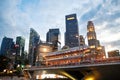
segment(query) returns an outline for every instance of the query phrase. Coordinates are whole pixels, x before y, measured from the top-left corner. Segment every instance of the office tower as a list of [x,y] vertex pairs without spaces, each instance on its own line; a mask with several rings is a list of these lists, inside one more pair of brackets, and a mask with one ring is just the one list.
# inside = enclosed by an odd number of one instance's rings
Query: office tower
[[25,39],[23,37],[19,36],[16,38],[16,45],[18,45],[17,49],[16,47],[17,51],[16,49],[16,55],[19,56],[24,57],[24,53],[25,43]]
[[88,44],[90,47],[96,47],[100,45],[99,40],[97,40],[96,34],[93,22],[92,21],[88,21],[87,28],[88,33],[87,31]]
[[4,37],[2,41],[1,48],[1,54],[0,55],[8,56],[12,54],[14,43],[12,38],[10,38]]
[[95,58],[104,58],[105,56],[105,50],[104,46],[101,46],[99,40],[97,40],[96,34],[93,22],[92,21],[88,21],[87,28],[87,35],[89,48],[91,49],[92,58],[94,59]]
[[28,57],[30,65],[35,65],[36,55],[37,50],[36,52],[37,49],[36,49],[39,43],[40,39],[40,37],[38,33],[32,28],[30,28],[30,32],[29,45],[29,52]]
[[71,15],[66,15],[66,26],[65,39],[65,45],[70,47],[70,48],[74,47],[79,46],[78,39],[79,38],[75,36],[79,36],[78,22],[77,19],[76,14],[69,14]]
[[60,32],[59,29],[49,29],[49,32],[48,30],[47,35],[46,42],[51,42],[53,45],[53,51],[59,50],[58,49],[58,43],[60,43],[59,40],[59,36]]

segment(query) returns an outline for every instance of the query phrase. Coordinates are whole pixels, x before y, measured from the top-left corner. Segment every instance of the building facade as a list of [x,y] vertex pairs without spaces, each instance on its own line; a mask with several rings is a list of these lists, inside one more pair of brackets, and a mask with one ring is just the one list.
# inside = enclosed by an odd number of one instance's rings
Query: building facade
[[108,57],[116,57],[120,56],[119,51],[120,50],[113,50],[108,52]]
[[70,48],[74,47],[79,46],[78,39],[76,36],[79,36],[78,21],[77,20],[76,14],[69,14],[71,15],[66,15],[66,24],[65,22],[66,26],[65,39],[65,45],[70,47]]
[[16,52],[15,59],[15,64],[17,65],[18,64],[22,64],[24,62],[25,58],[24,47],[25,49],[25,39],[21,36],[19,36],[17,37],[16,38],[15,51]]
[[14,43],[12,38],[10,38],[4,37],[2,41],[1,48],[0,54],[1,53],[0,55],[8,56],[9,58],[9,54],[10,56],[13,52]]
[[24,57],[24,53],[25,43],[25,39],[23,37],[19,36],[17,37],[16,38],[16,45],[18,45],[18,47],[16,51],[17,52],[17,56],[21,56]]
[[39,66],[43,64],[44,63],[42,63],[45,58],[43,58],[47,55],[49,54],[47,53],[53,52],[53,44],[48,42],[42,42],[38,45],[37,49],[37,53],[36,62],[36,66]]
[[29,45],[29,51],[28,58],[30,65],[35,65],[36,56],[37,52],[37,47],[39,43],[40,39],[40,37],[38,33],[32,28],[31,27],[30,32]]
[[60,33],[59,29],[49,29],[48,33],[47,31],[46,42],[51,42],[53,45],[53,49],[54,51],[58,50],[58,43],[61,43],[59,41],[59,37]]
[[94,25],[92,21],[88,21],[87,28],[87,32],[88,46],[89,46],[91,55],[93,59],[95,58],[106,57],[105,54],[105,50],[104,46],[101,46],[99,40],[97,40],[97,38]]
[[99,40],[97,40],[95,29],[94,25],[92,21],[88,21],[87,28],[87,32],[88,44],[90,47],[96,47],[100,45]]

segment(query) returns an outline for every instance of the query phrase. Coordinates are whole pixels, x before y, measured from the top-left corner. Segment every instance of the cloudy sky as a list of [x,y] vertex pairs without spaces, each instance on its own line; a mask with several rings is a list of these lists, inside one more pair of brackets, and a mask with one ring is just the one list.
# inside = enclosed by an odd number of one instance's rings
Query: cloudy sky
[[4,36],[12,38],[14,38],[14,42],[17,36],[23,36],[26,40],[26,50],[28,50],[27,47],[28,49],[29,32],[30,28],[34,28],[40,35],[41,40],[45,41],[46,39],[46,34],[50,28],[59,28],[61,33],[61,39],[62,45],[64,45],[64,41],[65,23],[65,15],[76,13],[79,24],[79,33],[85,37],[87,32],[86,29],[87,22],[91,19],[94,23],[97,35],[97,39],[100,40],[101,45],[105,46],[106,50],[120,49],[120,0],[0,0],[0,43],[1,45],[2,39]]

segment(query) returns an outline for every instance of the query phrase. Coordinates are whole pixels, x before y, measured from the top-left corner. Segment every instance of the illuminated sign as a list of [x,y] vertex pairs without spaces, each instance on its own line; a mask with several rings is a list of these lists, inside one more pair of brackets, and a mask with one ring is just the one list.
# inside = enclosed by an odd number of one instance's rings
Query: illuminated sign
[[67,18],[67,20],[71,20],[76,19],[74,17],[71,17]]

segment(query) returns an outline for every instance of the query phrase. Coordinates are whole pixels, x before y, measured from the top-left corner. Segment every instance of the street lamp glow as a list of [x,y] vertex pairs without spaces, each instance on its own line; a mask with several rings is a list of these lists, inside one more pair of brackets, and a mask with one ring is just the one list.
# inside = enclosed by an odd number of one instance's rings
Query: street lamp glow
[[89,77],[84,80],[94,80],[94,78],[93,77]]
[[13,73],[13,71],[10,71],[10,73]]
[[39,51],[45,53],[53,51],[52,50],[51,46],[42,45],[39,47]]
[[3,72],[6,72],[8,70],[4,69]]
[[43,48],[43,52],[47,52],[47,48]]
[[104,59],[107,57],[103,56],[103,60]]

